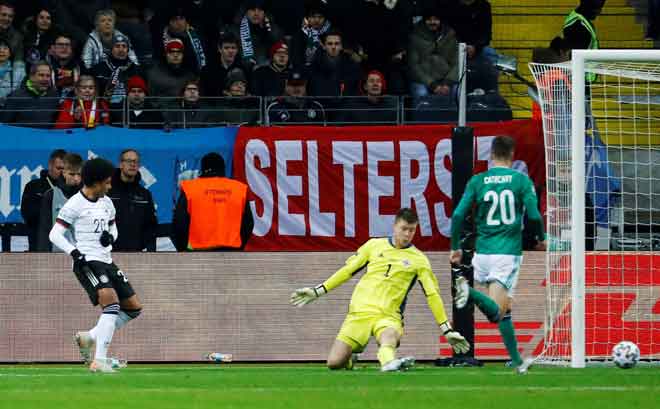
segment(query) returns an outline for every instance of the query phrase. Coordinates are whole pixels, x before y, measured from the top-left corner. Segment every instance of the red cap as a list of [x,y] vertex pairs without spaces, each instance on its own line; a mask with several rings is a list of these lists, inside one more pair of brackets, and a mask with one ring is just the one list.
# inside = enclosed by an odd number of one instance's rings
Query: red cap
[[148,91],[147,86],[145,80],[141,77],[136,75],[129,78],[127,82],[127,91],[129,91],[134,88],[138,88],[143,90],[146,94]]
[[280,40],[275,43],[270,49],[270,57],[272,58],[274,54],[280,51],[285,51],[288,55],[289,50],[288,46],[284,41]]
[[184,49],[184,44],[182,40],[178,39],[174,38],[176,39],[172,39],[165,43],[165,52],[169,52],[173,50],[179,50],[183,51]]

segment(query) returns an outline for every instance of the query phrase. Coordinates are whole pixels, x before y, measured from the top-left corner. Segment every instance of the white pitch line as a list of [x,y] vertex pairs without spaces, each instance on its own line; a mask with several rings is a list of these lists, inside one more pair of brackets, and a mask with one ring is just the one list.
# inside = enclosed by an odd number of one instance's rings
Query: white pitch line
[[[601,392],[658,391],[660,387],[652,386],[633,386],[629,387],[600,385],[584,386],[569,386],[565,387],[551,386],[526,386],[522,385],[510,386],[464,386],[460,385],[452,386],[419,386],[409,385],[405,386],[386,387],[388,391],[407,392],[434,392],[447,391],[470,392],[503,391],[558,392],[584,392],[597,391]],[[366,386],[356,386],[338,385],[334,387],[305,387],[301,386],[281,387],[224,387],[214,386],[207,388],[143,388],[131,390],[131,393],[187,393],[205,391],[213,393],[242,392],[264,393],[275,392],[312,392],[335,391],[339,389],[343,391],[362,391],[366,389],[379,389]],[[46,389],[32,390],[29,393],[51,393]],[[6,391],[3,393],[21,393],[25,390]]]

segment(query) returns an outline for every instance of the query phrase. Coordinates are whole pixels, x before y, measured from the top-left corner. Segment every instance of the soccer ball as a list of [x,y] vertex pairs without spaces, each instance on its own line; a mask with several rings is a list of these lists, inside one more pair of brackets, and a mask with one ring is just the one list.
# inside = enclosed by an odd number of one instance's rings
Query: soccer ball
[[634,367],[638,362],[640,358],[640,352],[638,347],[635,343],[628,341],[621,341],[613,347],[612,352],[612,358],[615,364],[620,368],[626,369]]

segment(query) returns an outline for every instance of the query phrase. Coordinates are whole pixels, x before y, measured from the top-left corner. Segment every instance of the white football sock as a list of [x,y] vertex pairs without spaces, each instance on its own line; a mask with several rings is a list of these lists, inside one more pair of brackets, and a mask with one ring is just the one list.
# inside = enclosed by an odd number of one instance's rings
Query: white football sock
[[104,312],[101,316],[95,328],[89,332],[93,332],[96,344],[95,360],[105,361],[107,358],[107,354],[115,329],[116,323],[118,316],[119,304],[114,304],[104,308]]

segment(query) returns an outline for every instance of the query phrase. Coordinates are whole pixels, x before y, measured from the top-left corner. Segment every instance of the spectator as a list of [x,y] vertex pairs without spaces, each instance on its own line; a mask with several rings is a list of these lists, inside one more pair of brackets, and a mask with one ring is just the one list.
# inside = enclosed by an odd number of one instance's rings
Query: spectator
[[112,111],[111,115],[112,119],[112,124],[117,126],[121,125],[125,127],[139,129],[162,129],[164,121],[161,111],[152,105],[146,98],[148,88],[143,78],[139,76],[133,76],[127,80],[127,100],[128,104],[124,104],[124,108],[120,111]]
[[246,0],[244,4],[245,12],[238,24],[233,26],[230,30],[240,41],[241,57],[243,64],[248,70],[252,70],[256,65],[268,65],[268,53],[272,46],[283,37],[283,33],[279,27],[273,22],[271,17],[265,13],[264,0]]
[[207,60],[205,50],[205,41],[197,30],[189,24],[184,8],[176,8],[170,15],[167,26],[163,30],[161,36],[163,46],[172,40],[177,39],[183,42],[184,48],[183,64],[184,68],[198,74],[202,71],[207,64]]
[[413,2],[409,0],[401,1],[345,1],[346,7],[350,7],[350,10],[341,21],[342,27],[338,27],[345,35],[347,41],[359,44],[352,47],[358,50],[362,48],[365,55],[359,57],[364,60],[361,64],[365,71],[378,70],[384,73],[387,79],[389,94],[394,95],[408,94],[406,54],[408,35],[412,31],[413,17]]
[[270,54],[271,61],[270,65],[257,68],[253,74],[252,89],[252,94],[260,96],[279,96],[283,95],[286,80],[289,70],[289,48],[284,41],[279,41],[271,47]]
[[21,214],[28,231],[28,241],[29,251],[36,251],[37,247],[37,236],[40,219],[41,203],[44,193],[55,186],[57,182],[62,175],[64,168],[64,158],[67,152],[61,149],[55,149],[49,156],[47,168],[40,172],[40,177],[27,183],[23,191],[21,201]]
[[33,16],[25,21],[22,28],[24,39],[25,61],[28,66],[38,61],[46,59],[48,54],[49,48],[54,41],[57,34],[57,30],[53,20],[51,11],[45,8],[41,7]]
[[0,116],[0,122],[17,126],[40,128],[52,128],[56,116],[58,103],[56,90],[52,85],[52,72],[49,64],[44,61],[35,63],[31,66],[28,80],[23,82],[15,91],[8,96],[3,110]]
[[112,0],[112,8],[116,13],[116,25],[117,29],[126,34],[132,40],[131,45],[135,52],[140,65],[149,66],[153,59],[153,45],[150,27],[147,22],[147,19],[153,17],[152,12],[148,7],[149,0]]
[[99,125],[105,125],[109,124],[109,108],[106,101],[97,97],[97,89],[96,80],[91,75],[82,75],[79,79],[75,87],[75,98],[67,99],[62,102],[55,127],[57,129],[81,128],[92,129]]
[[177,128],[198,128],[211,126],[218,121],[214,118],[215,110],[199,97],[201,93],[199,81],[195,79],[186,82],[182,88],[180,102],[165,113],[165,121],[171,126]]
[[15,61],[25,61],[24,56],[23,35],[12,26],[15,14],[15,6],[8,1],[0,0],[0,37],[8,43],[13,54]]
[[127,93],[126,88],[126,84],[129,78],[136,75],[141,75],[141,68],[129,59],[130,42],[128,38],[121,34],[115,34],[112,41],[111,54],[104,60],[95,65],[90,72],[97,80],[101,95],[108,100],[112,109],[117,110],[121,108]]
[[237,55],[239,51],[239,43],[238,38],[231,33],[225,33],[220,38],[217,49],[217,58],[211,59],[201,74],[202,84],[209,96],[213,96],[222,95],[227,76],[230,71],[237,68],[246,71]]
[[104,10],[111,9],[111,0],[57,0],[56,16],[58,25],[66,29],[72,36],[75,47],[74,55],[79,56],[81,52],[80,47],[85,44],[89,37],[89,33],[95,29],[96,23],[96,15],[99,10]]
[[81,69],[79,61],[74,57],[72,37],[67,34],[58,34],[55,39],[45,60],[50,64],[52,73],[54,86],[61,99],[73,97],[75,89],[75,84],[78,80],[81,74]]
[[457,43],[454,32],[450,27],[442,22],[437,8],[433,7],[425,10],[422,21],[416,24],[409,40],[408,58],[409,74],[411,82],[411,94],[416,97],[425,96],[430,94],[447,96],[458,79],[457,70]]
[[81,156],[75,153],[67,153],[63,159],[64,165],[62,175],[58,178],[53,186],[45,192],[41,201],[41,209],[39,219],[39,225],[37,233],[37,240],[36,251],[47,252],[61,250],[53,246],[49,239],[49,234],[55,222],[59,212],[68,199],[80,190],[81,186],[81,171],[83,160]]
[[120,154],[119,165],[112,178],[112,186],[107,195],[111,199],[116,210],[116,221],[118,232],[118,238],[113,244],[113,250],[127,252],[156,251],[156,236],[157,220],[155,207],[151,192],[140,184],[141,180],[140,167],[140,155],[135,149],[126,149]]
[[306,92],[307,82],[303,72],[294,68],[289,73],[285,87],[285,95],[272,102],[266,109],[266,113],[270,124],[320,124],[325,125],[326,121],[325,111],[322,105],[317,101],[308,97]]
[[[288,0],[284,1],[278,0],[265,0],[265,7],[277,22],[285,36],[295,33],[300,30],[301,22],[305,18],[306,5],[311,1],[307,0]],[[312,0],[311,2],[326,2],[328,0]]]
[[220,103],[218,109],[218,121],[224,124],[252,124],[257,122],[259,117],[259,98],[249,97],[247,92],[248,84],[245,73],[239,69],[234,69],[228,75],[226,80],[224,93],[225,97]]
[[360,76],[360,67],[347,54],[343,52],[343,44],[342,35],[336,31],[330,31],[322,37],[323,47],[316,52],[310,68],[310,75],[309,94],[315,96],[336,96],[357,95]]
[[397,124],[398,111],[397,98],[385,96],[386,88],[386,83],[384,74],[376,70],[372,70],[367,75],[362,87],[365,97],[351,98],[341,111],[337,121],[344,124],[395,125]]
[[330,21],[327,19],[325,2],[319,0],[309,2],[306,6],[305,16],[302,22],[302,26],[293,37],[293,61],[296,66],[310,66],[317,50],[322,48],[321,37],[330,31],[332,26]]
[[486,0],[460,0],[453,4],[449,13],[450,17],[448,22],[455,32],[457,41],[466,43],[467,60],[469,73],[467,79],[468,93],[477,88],[487,91],[497,90],[497,82],[498,72],[494,65],[497,61],[497,52],[489,46],[492,36],[492,16],[490,3]]
[[[89,35],[82,52],[82,60],[86,69],[89,70],[94,66],[99,63],[106,60],[111,53],[111,49],[113,44],[113,38],[120,36],[128,37],[120,31],[115,29],[116,15],[112,9],[104,9],[97,12],[95,18],[95,29]],[[138,64],[137,56],[133,50],[129,48],[128,57],[133,63]]]
[[15,61],[12,57],[12,51],[9,43],[5,39],[0,39],[0,106],[4,106],[5,98],[19,87],[25,76],[25,67],[22,61]]
[[[222,8],[227,5],[221,3],[230,3],[226,0],[221,1],[213,0],[196,0],[194,1],[185,1],[179,3],[183,6],[186,18],[189,24],[196,29],[207,42],[205,45],[217,44],[220,31],[224,25],[224,21],[221,15]],[[236,6],[233,11],[235,13],[240,7]]]
[[[195,74],[182,65],[184,52],[184,45],[182,41],[178,39],[174,39],[165,44],[165,60],[160,62],[151,68],[148,72],[147,77],[149,81],[149,94],[153,97],[165,97],[172,99],[178,96],[180,91],[186,82],[195,78]],[[162,106],[169,101],[159,101],[154,105]]]
[[247,196],[248,187],[245,183],[225,177],[225,163],[221,155],[212,152],[205,155],[201,161],[201,173],[199,178],[181,182],[181,193],[177,202],[172,220],[173,226],[172,241],[178,251],[231,250],[243,249],[252,233],[254,222]]

